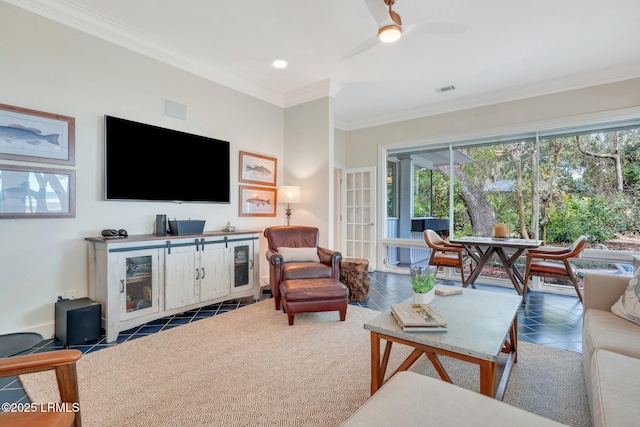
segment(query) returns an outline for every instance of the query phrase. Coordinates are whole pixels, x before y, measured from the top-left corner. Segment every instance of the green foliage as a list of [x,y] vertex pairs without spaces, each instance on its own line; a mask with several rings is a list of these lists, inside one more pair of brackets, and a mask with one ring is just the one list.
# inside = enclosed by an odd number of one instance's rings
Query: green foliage
[[416,167],[414,171],[414,211],[413,216],[416,217],[432,216],[432,171],[425,168]]
[[426,293],[433,289],[435,282],[435,273],[430,272],[426,272],[422,274],[417,274],[412,277],[412,285],[414,293]]
[[[473,207],[467,206],[460,196],[464,188],[467,199],[470,189],[483,192],[472,194],[487,198],[483,208],[489,207],[481,217],[485,227],[487,220],[510,224],[512,232],[517,233],[524,229],[531,234],[533,221],[546,221],[546,238],[548,243],[564,244],[573,241],[580,235],[587,235],[592,243],[605,243],[615,239],[617,235],[640,234],[640,128],[550,138],[540,138],[539,142],[532,140],[520,140],[458,149],[474,160],[468,163],[457,165],[453,187],[454,235],[476,235],[478,231],[473,229],[469,212]],[[427,169],[415,168],[414,175],[416,190],[413,200],[415,217],[429,215],[439,218],[450,218],[449,174],[446,168]],[[623,192],[618,187],[616,168],[612,155],[619,156],[622,168]],[[520,177],[522,199],[515,188]],[[534,217],[536,203],[540,207],[538,219]],[[557,168],[553,163],[557,153]],[[474,221],[478,221],[480,215],[474,215]],[[549,200],[545,211],[544,200]]]
[[625,207],[628,207],[628,200],[622,193],[610,198],[599,195],[588,197],[575,194],[564,194],[561,203],[557,205],[551,205],[550,220],[547,226],[547,242],[552,243],[565,243],[573,241],[583,234],[589,237],[591,242],[606,242],[615,238],[616,233],[624,232],[627,228],[627,220]]
[[[432,215],[437,218],[449,218],[449,188],[448,177],[439,172],[434,172],[432,179],[433,186]],[[468,235],[473,234],[467,209],[459,196],[460,190],[460,183],[456,181],[454,185],[454,231],[455,235]]]

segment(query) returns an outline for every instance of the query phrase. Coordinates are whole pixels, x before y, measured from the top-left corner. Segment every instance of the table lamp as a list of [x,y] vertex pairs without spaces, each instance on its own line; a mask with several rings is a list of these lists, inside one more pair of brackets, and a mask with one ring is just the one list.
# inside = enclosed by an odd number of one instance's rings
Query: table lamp
[[286,211],[287,221],[287,225],[290,225],[291,209],[290,204],[300,203],[300,186],[279,186],[278,189],[278,193],[277,195],[279,203],[286,203],[287,205]]

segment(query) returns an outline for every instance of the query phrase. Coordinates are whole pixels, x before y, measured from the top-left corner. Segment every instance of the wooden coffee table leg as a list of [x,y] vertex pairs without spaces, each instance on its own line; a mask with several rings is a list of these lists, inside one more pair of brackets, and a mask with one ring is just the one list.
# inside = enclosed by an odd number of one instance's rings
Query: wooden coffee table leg
[[453,383],[451,379],[440,362],[436,354],[432,352],[424,352],[428,358],[432,363],[437,372],[440,376],[442,380],[451,383]]
[[494,397],[495,382],[496,378],[497,364],[496,362],[485,361],[481,361],[479,365],[480,365],[480,393],[486,395],[490,397]]
[[518,333],[517,331],[518,327],[517,314],[516,316],[511,327],[510,334],[510,338],[511,350],[514,355],[514,363],[517,363],[517,354],[518,340]]
[[495,396],[496,399],[503,400],[513,364],[517,363],[517,314],[509,332],[509,340],[505,342],[502,352],[508,354],[508,356]]
[[371,334],[371,395],[373,395],[379,388],[382,385],[380,379],[380,337],[378,333],[372,331]]

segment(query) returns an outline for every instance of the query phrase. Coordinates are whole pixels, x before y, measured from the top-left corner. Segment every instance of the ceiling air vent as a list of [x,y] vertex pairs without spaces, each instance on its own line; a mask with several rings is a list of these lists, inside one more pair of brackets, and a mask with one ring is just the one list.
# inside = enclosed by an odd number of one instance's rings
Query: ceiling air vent
[[457,88],[453,85],[449,85],[451,86],[440,87],[442,88],[436,88],[435,91],[439,93],[451,91],[456,89]]

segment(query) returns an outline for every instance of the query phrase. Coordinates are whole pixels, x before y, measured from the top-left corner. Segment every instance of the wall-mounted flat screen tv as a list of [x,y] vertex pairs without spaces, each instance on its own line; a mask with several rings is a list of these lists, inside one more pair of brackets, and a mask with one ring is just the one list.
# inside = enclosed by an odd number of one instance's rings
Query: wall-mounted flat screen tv
[[230,203],[230,153],[229,142],[168,129],[105,115],[105,200],[134,200],[157,201]]

